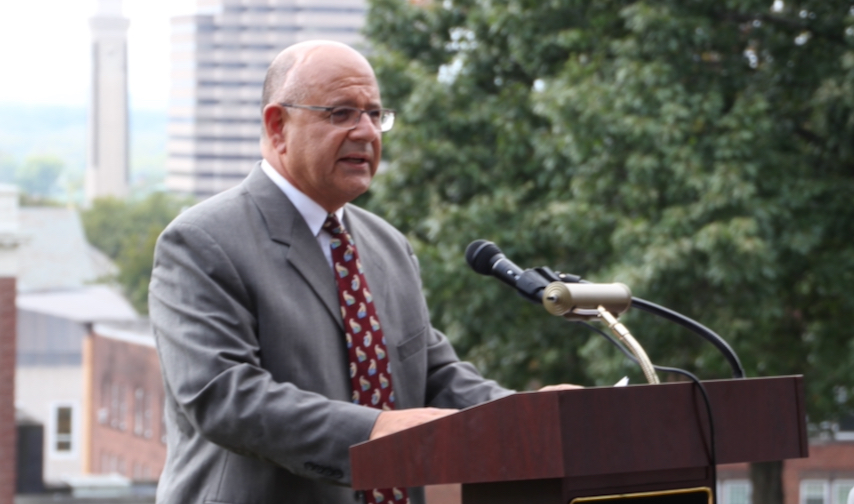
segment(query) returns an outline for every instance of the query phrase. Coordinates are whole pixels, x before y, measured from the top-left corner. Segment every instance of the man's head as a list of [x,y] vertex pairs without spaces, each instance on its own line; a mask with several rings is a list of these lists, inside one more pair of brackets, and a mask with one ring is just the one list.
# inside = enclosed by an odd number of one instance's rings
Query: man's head
[[379,163],[381,152],[381,133],[366,114],[360,115],[358,123],[351,129],[333,124],[329,112],[281,105],[329,107],[342,106],[371,110],[382,108],[379,89],[371,66],[361,54],[346,45],[327,41],[310,41],[290,46],[277,56],[268,70],[262,98],[263,135],[261,145],[263,156],[283,177],[331,213],[366,191]]

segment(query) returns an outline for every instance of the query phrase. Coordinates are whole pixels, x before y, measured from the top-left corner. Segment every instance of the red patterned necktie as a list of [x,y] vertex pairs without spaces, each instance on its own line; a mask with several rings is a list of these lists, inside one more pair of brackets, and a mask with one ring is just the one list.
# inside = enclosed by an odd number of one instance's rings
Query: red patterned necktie
[[[334,214],[330,214],[322,227],[333,236],[330,245],[334,272],[338,288],[340,305],[349,357],[349,374],[353,391],[352,398],[353,403],[385,410],[395,409],[395,401],[386,343],[355,245],[351,237]],[[366,503],[410,503],[406,488],[373,489],[365,493]]]

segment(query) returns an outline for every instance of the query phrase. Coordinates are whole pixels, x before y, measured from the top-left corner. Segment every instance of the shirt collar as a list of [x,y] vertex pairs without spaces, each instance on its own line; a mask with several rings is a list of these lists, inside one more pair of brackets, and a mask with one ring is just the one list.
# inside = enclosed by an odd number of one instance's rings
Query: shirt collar
[[[313,235],[317,236],[326,220],[328,213],[323,207],[302,192],[294,186],[271,166],[266,159],[262,159],[261,166],[263,171],[271,180],[275,185],[279,187],[292,203],[304,219]],[[344,208],[342,207],[334,212],[343,226],[343,218]]]

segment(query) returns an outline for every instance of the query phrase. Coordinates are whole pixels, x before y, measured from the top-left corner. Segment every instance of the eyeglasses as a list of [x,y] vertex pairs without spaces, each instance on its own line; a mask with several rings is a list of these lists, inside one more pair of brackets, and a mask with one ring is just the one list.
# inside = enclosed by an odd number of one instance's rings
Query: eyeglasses
[[279,106],[328,112],[330,123],[335,126],[348,129],[354,129],[358,124],[361,119],[361,114],[367,114],[374,128],[384,132],[391,130],[394,124],[395,116],[395,111],[390,109],[376,109],[366,110],[353,107],[342,106],[330,107],[290,104],[289,103],[279,103]]

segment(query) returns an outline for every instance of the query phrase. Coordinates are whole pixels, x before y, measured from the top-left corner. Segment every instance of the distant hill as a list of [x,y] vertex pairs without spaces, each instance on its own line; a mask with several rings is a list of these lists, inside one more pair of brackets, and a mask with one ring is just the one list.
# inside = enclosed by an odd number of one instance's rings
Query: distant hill
[[[0,103],[0,154],[11,155],[19,165],[29,155],[42,154],[54,155],[64,160],[69,177],[82,178],[86,163],[87,108],[83,107],[70,107],[47,105],[28,105]],[[132,181],[137,190],[146,191],[161,185],[165,175],[167,111],[132,110],[130,122],[130,165]]]

